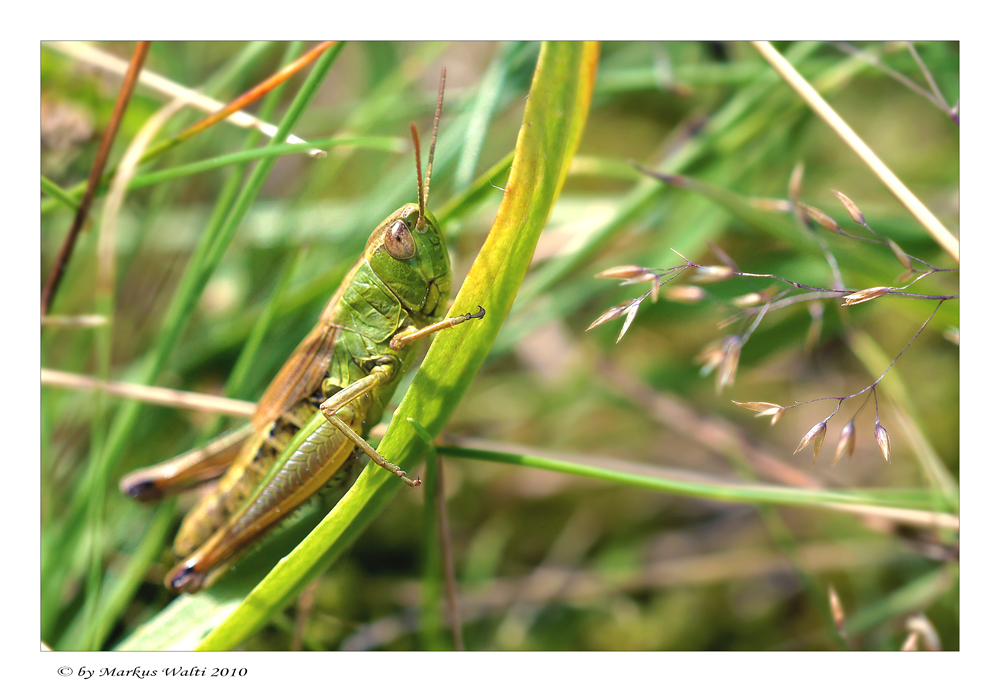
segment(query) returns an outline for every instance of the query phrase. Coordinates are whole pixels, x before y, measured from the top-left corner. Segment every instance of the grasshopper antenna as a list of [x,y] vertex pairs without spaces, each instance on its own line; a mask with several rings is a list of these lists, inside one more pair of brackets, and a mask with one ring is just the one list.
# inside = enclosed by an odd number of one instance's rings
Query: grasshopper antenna
[[429,197],[429,193],[431,178],[433,160],[442,108],[446,77],[446,67],[442,66],[437,107],[436,108],[432,134],[432,138],[430,146],[426,180],[424,185],[423,198],[425,202]]
[[425,214],[425,194],[422,185],[422,179],[421,162],[419,138],[415,124],[411,123],[410,128],[415,147],[415,153],[418,188],[418,199],[419,213],[417,223],[417,227],[423,227]]
[[422,182],[421,159],[419,138],[415,124],[411,123],[411,135],[414,142],[418,185],[418,199],[419,213],[416,227],[420,228],[424,227],[426,207],[429,194],[433,161],[437,138],[439,124],[442,110],[444,89],[446,77],[446,68],[442,66],[438,100],[435,115],[429,154],[426,180]]

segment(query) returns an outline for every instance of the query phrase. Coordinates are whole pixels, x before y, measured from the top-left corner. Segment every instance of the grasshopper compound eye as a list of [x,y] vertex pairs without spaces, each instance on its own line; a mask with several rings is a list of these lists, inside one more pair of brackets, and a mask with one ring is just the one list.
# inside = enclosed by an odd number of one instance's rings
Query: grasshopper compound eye
[[387,251],[394,259],[401,260],[406,260],[415,256],[416,252],[415,244],[410,231],[406,223],[401,218],[392,223],[385,235],[384,242],[384,246]]

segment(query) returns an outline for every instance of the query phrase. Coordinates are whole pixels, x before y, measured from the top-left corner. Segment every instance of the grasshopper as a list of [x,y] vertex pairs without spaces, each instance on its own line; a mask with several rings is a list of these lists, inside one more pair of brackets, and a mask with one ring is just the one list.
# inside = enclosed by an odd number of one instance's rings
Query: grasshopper
[[262,395],[250,424],[168,461],[127,475],[120,483],[121,491],[140,501],[154,500],[221,475],[217,487],[185,516],[173,546],[179,561],[164,581],[175,592],[195,592],[212,583],[253,543],[327,484],[346,478],[354,459],[363,454],[413,487],[421,483],[378,454],[364,438],[379,419],[399,382],[416,357],[414,342],[439,330],[485,316],[485,310],[443,320],[450,297],[451,268],[443,231],[426,207],[446,76],[443,68],[428,160],[426,182],[421,179],[419,139],[414,125],[410,125],[416,151],[418,202],[407,204],[386,218],[371,234],[364,251],[320,314],[318,323],[295,350]]

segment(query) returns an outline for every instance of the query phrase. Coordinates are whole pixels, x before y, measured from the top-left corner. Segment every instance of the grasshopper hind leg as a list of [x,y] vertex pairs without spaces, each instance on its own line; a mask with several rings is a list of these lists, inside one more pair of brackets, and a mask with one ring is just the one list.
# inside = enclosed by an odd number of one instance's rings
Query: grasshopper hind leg
[[[360,450],[356,450],[342,467],[316,495],[310,502],[315,504],[301,506],[287,516],[283,521],[294,522],[309,512],[318,509],[321,517],[333,507],[353,484],[364,467],[367,456]],[[194,593],[211,586],[245,556],[239,553],[204,572],[192,565],[188,565],[176,571],[170,580],[168,586],[176,591]],[[267,535],[262,541],[247,552],[247,556],[259,549],[266,548]],[[187,556],[179,556],[180,560]]]
[[[201,545],[170,572],[165,580],[168,587],[176,591],[195,592],[210,583],[219,569],[248,549],[273,528],[296,511],[340,472],[354,450],[354,443],[323,416],[317,412],[296,437],[300,442],[288,446],[277,464],[245,503]],[[352,406],[347,406],[341,413],[350,427],[360,430],[365,413]]]
[[119,485],[120,490],[131,498],[144,502],[154,501],[220,477],[233,464],[244,443],[253,433],[253,427],[248,425],[219,436],[203,445],[157,465],[136,470],[122,478]]

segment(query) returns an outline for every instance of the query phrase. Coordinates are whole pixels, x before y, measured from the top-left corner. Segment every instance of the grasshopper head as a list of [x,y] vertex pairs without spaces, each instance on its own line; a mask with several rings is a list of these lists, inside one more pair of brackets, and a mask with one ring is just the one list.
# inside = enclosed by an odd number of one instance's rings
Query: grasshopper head
[[444,236],[435,218],[424,210],[423,223],[419,224],[420,210],[416,203],[405,205],[383,221],[369,238],[365,252],[366,259],[374,271],[393,292],[418,323],[430,322],[438,319],[444,315],[450,295],[450,261]]

